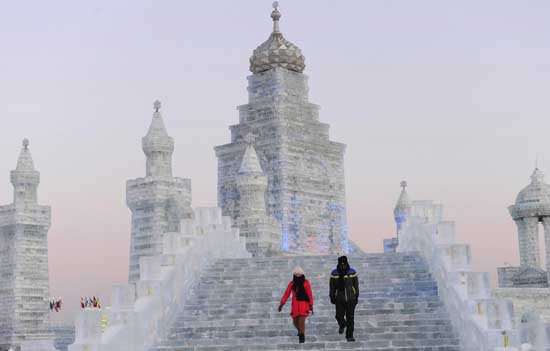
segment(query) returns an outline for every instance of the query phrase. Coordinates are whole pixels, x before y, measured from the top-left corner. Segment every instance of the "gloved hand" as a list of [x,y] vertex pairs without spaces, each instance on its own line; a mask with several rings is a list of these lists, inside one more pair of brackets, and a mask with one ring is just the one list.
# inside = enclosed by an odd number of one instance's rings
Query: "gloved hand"
[[336,298],[334,297],[330,297],[330,300],[331,304],[336,304]]
[[283,307],[283,304],[280,304],[278,308],[278,312],[281,312]]

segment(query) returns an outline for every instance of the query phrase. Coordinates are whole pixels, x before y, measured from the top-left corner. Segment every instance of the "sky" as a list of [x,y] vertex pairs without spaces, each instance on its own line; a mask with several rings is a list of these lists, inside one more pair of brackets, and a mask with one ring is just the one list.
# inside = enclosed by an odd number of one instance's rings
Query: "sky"
[[[166,0],[24,1],[0,1],[0,204],[13,201],[8,171],[14,169],[23,138],[28,137],[36,168],[41,172],[39,203],[52,206],[52,224],[48,235],[51,296],[64,297],[64,311],[54,318],[55,323],[72,323],[80,296],[98,295],[108,304],[112,285],[127,281],[131,213],[125,203],[125,181],[145,175],[145,158],[140,146],[151,119],[153,101],[160,98],[165,125],[177,144],[173,159],[174,175],[192,179],[194,207],[216,205],[216,161],[213,146],[229,142],[229,125],[239,122],[236,106],[247,102],[248,60],[254,48],[267,39],[271,29],[271,0],[196,1]],[[403,179],[408,180],[411,199],[431,199],[445,205],[445,218],[456,221],[458,240],[471,244],[475,270],[496,273],[496,266],[519,263],[516,229],[506,209],[528,182],[538,157],[538,166],[550,176],[550,98],[550,2],[543,0],[438,1],[346,0],[281,0],[281,30],[286,38],[300,47],[306,58],[306,73],[310,78],[310,101],[321,105],[320,121],[331,124],[330,139],[348,144],[345,159],[348,218],[351,238],[368,252],[381,252],[383,238],[391,237],[395,231],[392,213]]]

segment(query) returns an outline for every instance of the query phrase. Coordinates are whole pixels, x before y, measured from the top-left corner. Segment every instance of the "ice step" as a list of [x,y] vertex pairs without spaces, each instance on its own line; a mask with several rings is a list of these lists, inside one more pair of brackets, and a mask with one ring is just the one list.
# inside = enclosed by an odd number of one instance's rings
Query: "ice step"
[[[345,350],[460,351],[457,338],[444,307],[439,299],[437,286],[422,259],[415,254],[392,253],[388,254],[370,254],[349,258],[360,277],[360,301],[356,308],[355,331],[356,342],[346,342],[342,335],[338,334],[334,308],[328,298],[328,282],[336,261],[334,256],[317,256],[233,259],[220,260],[202,272],[199,286],[189,294],[186,302],[163,341],[153,351],[224,350]],[[293,268],[298,264],[302,266],[312,287],[315,301],[315,314],[306,320],[306,344],[299,344],[289,314],[289,306],[281,313],[277,312],[278,303],[290,279]]]

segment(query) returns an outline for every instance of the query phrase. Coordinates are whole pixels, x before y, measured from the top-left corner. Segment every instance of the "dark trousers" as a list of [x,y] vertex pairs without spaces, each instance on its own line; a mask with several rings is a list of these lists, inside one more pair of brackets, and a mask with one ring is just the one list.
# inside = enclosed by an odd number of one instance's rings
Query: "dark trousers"
[[347,301],[349,302],[341,301],[336,301],[336,315],[335,317],[340,327],[346,327],[346,338],[353,337],[354,327],[354,318],[355,308],[358,301]]

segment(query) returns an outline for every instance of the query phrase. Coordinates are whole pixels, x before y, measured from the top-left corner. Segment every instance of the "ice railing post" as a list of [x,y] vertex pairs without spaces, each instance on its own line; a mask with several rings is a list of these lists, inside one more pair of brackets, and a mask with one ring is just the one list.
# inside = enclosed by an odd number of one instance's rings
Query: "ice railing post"
[[484,272],[473,272],[471,267],[472,261],[471,249],[469,245],[457,243],[455,237],[455,226],[454,222],[442,220],[443,206],[429,201],[413,202],[410,217],[404,224],[400,233],[398,251],[405,252],[418,252],[428,263],[431,271],[438,283],[438,289],[441,297],[450,315],[455,329],[459,334],[462,346],[465,351],[475,351],[520,350],[520,337],[518,328],[515,323],[513,305],[509,300],[491,298],[491,291],[489,274]]

